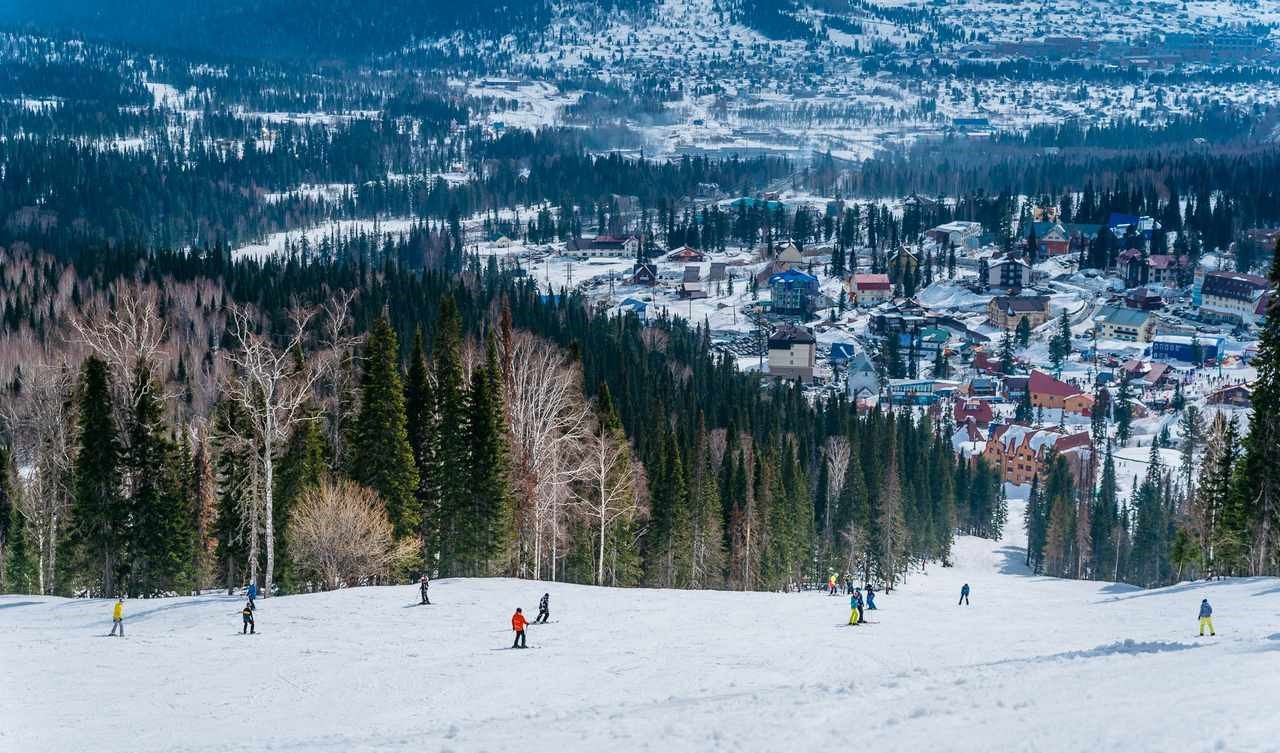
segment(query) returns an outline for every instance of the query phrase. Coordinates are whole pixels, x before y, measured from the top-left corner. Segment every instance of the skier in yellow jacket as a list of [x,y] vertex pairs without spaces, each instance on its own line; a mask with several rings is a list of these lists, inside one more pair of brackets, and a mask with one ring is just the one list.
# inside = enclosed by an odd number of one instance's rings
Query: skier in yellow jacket
[[123,599],[119,596],[113,610],[113,626],[109,636],[115,636],[118,627],[120,637],[124,637],[123,618]]

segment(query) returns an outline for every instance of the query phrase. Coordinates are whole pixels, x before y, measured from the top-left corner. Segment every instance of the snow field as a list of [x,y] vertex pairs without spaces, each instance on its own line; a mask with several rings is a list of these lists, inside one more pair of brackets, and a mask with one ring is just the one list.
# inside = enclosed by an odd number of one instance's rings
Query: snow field
[[[1273,702],[1280,692],[1280,579],[1249,579],[1180,585],[1154,591],[1030,576],[1022,565],[1020,504],[1014,501],[1009,532],[1001,543],[961,536],[951,568],[931,567],[891,593],[878,595],[874,624],[847,628],[848,598],[822,595],[610,589],[503,579],[439,581],[431,587],[433,606],[417,606],[416,586],[369,588],[259,600],[257,637],[240,636],[240,597],[214,596],[126,602],[127,639],[101,640],[110,627],[110,601],[0,596],[0,664],[18,680],[0,683],[0,749],[20,751],[497,751],[501,750],[826,751],[856,747],[882,751],[1276,751],[1279,744]],[[528,628],[530,651],[510,651],[509,615],[520,605],[532,619],[541,593],[550,591],[552,624]],[[1218,638],[1196,637],[1197,604],[1205,596],[1213,601]],[[956,606],[959,587],[971,583],[972,607]]]

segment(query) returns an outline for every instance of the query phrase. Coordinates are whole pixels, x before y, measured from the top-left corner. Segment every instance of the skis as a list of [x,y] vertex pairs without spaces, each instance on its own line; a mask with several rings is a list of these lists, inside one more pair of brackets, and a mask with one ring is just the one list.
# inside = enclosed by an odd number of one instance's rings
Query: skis
[[541,649],[541,646],[535,646],[533,647],[507,647],[495,648],[489,649],[492,651],[523,650],[534,650]]

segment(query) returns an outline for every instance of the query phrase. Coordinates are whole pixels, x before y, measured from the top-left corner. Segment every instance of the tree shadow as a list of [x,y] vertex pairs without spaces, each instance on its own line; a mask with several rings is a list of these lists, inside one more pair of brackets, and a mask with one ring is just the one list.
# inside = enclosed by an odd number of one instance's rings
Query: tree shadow
[[1181,593],[1189,591],[1197,591],[1209,588],[1237,584],[1251,580],[1271,580],[1267,578],[1227,578],[1210,581],[1193,581],[1170,586],[1152,589],[1139,589],[1139,592],[1120,596],[1116,596],[1106,601],[1121,601],[1130,599]]
[[42,604],[44,602],[34,601],[20,601],[14,602],[0,603],[0,609],[4,609],[18,607],[36,605]]
[[1005,546],[996,551],[1003,557],[998,573],[1008,575],[1034,576],[1032,569],[1026,565],[1026,551],[1024,547],[1010,546]]
[[1252,594],[1252,596],[1264,596],[1276,594],[1280,594],[1280,584],[1279,584],[1271,588]]

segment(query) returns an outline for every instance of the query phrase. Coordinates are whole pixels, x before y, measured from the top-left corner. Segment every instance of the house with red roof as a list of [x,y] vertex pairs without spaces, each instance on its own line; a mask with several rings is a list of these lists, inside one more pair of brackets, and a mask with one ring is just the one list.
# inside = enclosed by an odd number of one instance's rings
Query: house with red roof
[[982,455],[992,467],[999,469],[1007,482],[1019,485],[1030,483],[1035,476],[1043,474],[1047,461],[1054,452],[1065,454],[1074,474],[1078,475],[1086,462],[1091,445],[1090,433],[1086,431],[1069,434],[1055,428],[1038,428],[1010,423],[993,426]]
[[1083,391],[1074,385],[1054,378],[1048,374],[1037,370],[1033,370],[1028,380],[1028,388],[1031,394],[1031,403],[1033,407],[1049,409],[1064,409],[1067,398],[1079,394]]
[[892,297],[892,284],[887,274],[854,274],[845,282],[850,301],[857,307],[871,307],[888,300]]

